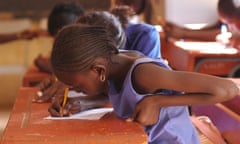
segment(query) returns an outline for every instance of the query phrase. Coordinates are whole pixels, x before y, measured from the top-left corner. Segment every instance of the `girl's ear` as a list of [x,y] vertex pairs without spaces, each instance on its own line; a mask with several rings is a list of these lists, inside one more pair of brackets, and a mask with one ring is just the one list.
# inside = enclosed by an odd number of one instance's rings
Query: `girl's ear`
[[101,82],[105,82],[106,78],[106,67],[105,66],[100,64],[97,64],[92,67],[93,72],[97,74],[99,78],[99,79]]
[[95,64],[91,69],[95,72],[99,74],[99,75],[103,75],[104,73],[104,76],[106,72],[106,68],[105,65],[99,64]]
[[106,64],[106,60],[102,58],[96,58],[94,63],[91,68],[91,70],[92,70],[100,75],[106,75],[107,68],[105,64]]

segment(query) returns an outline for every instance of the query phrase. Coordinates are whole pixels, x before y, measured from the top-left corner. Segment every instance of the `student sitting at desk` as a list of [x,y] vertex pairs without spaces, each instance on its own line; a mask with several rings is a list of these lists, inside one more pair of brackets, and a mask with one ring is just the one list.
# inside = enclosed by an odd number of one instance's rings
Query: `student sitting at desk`
[[232,36],[229,40],[229,41],[228,45],[236,48],[240,48],[239,44],[240,32],[240,17],[239,19],[240,11],[240,1],[238,0],[219,0],[217,6],[217,10],[219,18],[219,20],[222,22],[211,28],[200,30],[192,30],[185,28],[181,28],[175,25],[176,24],[169,23],[163,24],[167,36],[180,39],[190,39],[195,40],[212,41],[216,41],[222,42],[220,38],[221,36],[221,31],[220,27],[221,23],[225,23],[232,34]]
[[232,36],[229,41],[229,44],[227,45],[240,49],[240,14],[240,1],[238,0],[219,0],[218,7],[218,11],[220,20],[227,25],[227,26],[232,34]]
[[[131,51],[119,52],[115,41],[110,33],[113,29],[106,29],[106,27],[74,24],[64,27],[58,34],[55,40],[51,57],[51,61],[54,72],[58,79],[74,89],[85,93],[89,95],[95,95],[103,93],[109,96],[109,98],[117,115],[122,118],[132,118],[145,126],[145,130],[148,135],[149,144],[163,143],[180,144],[199,144],[198,135],[189,118],[189,114],[186,105],[190,105],[211,104],[224,101],[232,98],[239,94],[239,88],[232,81],[217,77],[198,73],[174,71],[169,68],[162,59],[152,59]],[[54,108],[50,110],[52,112],[57,109]]]
[[[116,28],[116,29],[115,33],[113,30],[112,34],[116,39],[117,42],[119,38],[120,39],[124,40],[123,41],[122,45],[119,45],[119,49],[130,50],[135,50],[139,51],[148,56],[154,58],[159,58],[161,57],[160,50],[160,41],[159,34],[156,29],[152,26],[147,24],[126,24],[126,15],[122,15],[121,17],[125,17],[123,21],[122,22],[122,26],[121,24],[117,18],[108,12],[92,12],[81,17],[78,21],[78,23],[103,26],[101,25],[103,25],[107,27],[112,27]],[[37,98],[36,101],[41,102],[50,101],[53,96],[54,98],[54,94],[59,90],[57,87],[61,87],[58,82],[54,84],[54,79],[47,79],[41,83],[41,88],[43,92],[42,96]],[[122,13],[130,13],[128,7],[119,7],[112,11],[114,14],[119,16],[119,18]],[[126,25],[125,33],[122,27],[125,27]],[[63,89],[59,92],[63,94]],[[126,37],[125,39],[125,35],[126,33]]]
[[[57,33],[63,26],[76,22],[80,16],[84,14],[85,11],[79,3],[75,2],[62,2],[57,4],[56,4],[51,11],[48,17],[48,31],[50,35],[50,36],[55,37],[55,36]],[[48,57],[45,57],[41,55],[39,55],[35,60],[34,62],[38,69],[43,72],[52,73],[51,68],[50,62]]]

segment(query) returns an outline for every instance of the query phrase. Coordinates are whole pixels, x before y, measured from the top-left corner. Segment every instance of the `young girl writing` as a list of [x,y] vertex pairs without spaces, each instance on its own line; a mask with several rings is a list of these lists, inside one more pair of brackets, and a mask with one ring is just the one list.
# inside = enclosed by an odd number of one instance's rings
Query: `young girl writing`
[[[116,43],[117,48],[125,50],[133,50],[141,52],[145,55],[154,58],[159,58],[161,57],[160,50],[160,41],[159,34],[156,29],[152,26],[147,24],[129,24],[127,21],[120,23],[119,19],[112,14],[106,11],[96,11],[88,13],[87,13],[78,19],[78,23],[91,25],[98,26],[103,26],[107,28],[111,28],[110,34],[114,39]],[[60,90],[58,87],[63,85],[61,83],[53,81],[46,79],[40,84],[44,86],[40,88],[42,89],[43,94],[41,97],[37,97],[36,101],[39,102],[43,102],[50,101],[53,96],[60,93],[59,92],[63,94],[64,89]],[[126,12],[127,14],[128,9],[126,8],[118,7],[117,10],[122,12],[118,12],[118,16],[119,15]],[[128,16],[123,16],[126,20]],[[45,81],[48,81],[48,83],[44,85]],[[123,24],[125,29],[123,29]],[[125,12],[122,11],[124,10]],[[95,107],[97,106],[92,106]]]
[[239,94],[239,89],[233,82],[223,78],[197,73],[177,71],[171,70],[161,59],[152,59],[133,52],[119,52],[115,42],[109,33],[113,29],[104,27],[74,24],[66,27],[60,31],[55,40],[51,56],[51,61],[54,72],[58,79],[68,85],[77,90],[90,95],[94,95],[103,93],[107,94],[117,115],[122,118],[132,118],[145,126],[145,130],[149,137],[149,144],[177,144],[198,144],[199,140],[195,129],[190,121],[188,112],[187,105],[211,104],[224,101],[230,99]]

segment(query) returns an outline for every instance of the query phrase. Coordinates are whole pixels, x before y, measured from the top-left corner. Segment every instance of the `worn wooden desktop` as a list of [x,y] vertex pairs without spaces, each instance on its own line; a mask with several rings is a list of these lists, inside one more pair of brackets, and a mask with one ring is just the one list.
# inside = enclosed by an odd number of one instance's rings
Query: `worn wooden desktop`
[[78,143],[87,144],[147,144],[147,136],[144,131],[142,127],[138,124],[134,122],[127,122],[124,120],[120,119],[113,113],[111,113],[99,120],[47,120],[42,118],[49,116],[47,110],[49,106],[49,103],[45,103],[41,104],[31,102],[32,97],[34,96],[37,90],[36,88],[25,88],[20,89],[17,97],[9,120],[5,130],[3,134],[1,144],[36,144],[40,143],[51,144],[74,144]]
[[22,86],[26,87],[30,87],[35,86],[45,78],[52,76],[48,73],[42,72],[41,73],[35,65],[32,65],[26,72],[23,77],[22,84]]
[[208,42],[186,41],[182,41],[173,39],[169,39],[168,42],[167,48],[165,48],[164,53],[162,53],[163,57],[167,59],[169,63],[169,64],[173,69],[187,71],[193,71],[214,75],[223,76],[227,76],[231,75],[232,70],[239,67],[240,68],[239,64],[240,62],[240,51],[236,49],[232,48],[227,48],[221,47],[221,45],[216,42]]

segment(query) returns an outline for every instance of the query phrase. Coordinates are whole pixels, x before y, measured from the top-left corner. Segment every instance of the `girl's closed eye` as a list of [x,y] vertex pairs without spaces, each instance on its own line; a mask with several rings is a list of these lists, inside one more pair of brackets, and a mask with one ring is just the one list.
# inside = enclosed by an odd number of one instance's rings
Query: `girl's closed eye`
[[78,86],[75,86],[71,87],[71,89],[76,91],[79,92],[83,92],[83,90]]

